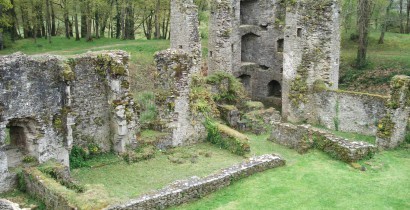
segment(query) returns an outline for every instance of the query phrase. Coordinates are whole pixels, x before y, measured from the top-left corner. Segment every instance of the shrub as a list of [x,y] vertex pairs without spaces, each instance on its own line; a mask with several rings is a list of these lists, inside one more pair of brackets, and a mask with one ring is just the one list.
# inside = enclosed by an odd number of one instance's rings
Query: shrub
[[241,82],[231,74],[224,72],[217,72],[210,75],[206,78],[206,83],[215,87],[217,91],[211,95],[215,102],[221,104],[225,103],[230,104],[237,104],[246,101],[247,97],[246,92]]
[[129,150],[122,155],[123,159],[128,163],[140,162],[141,161],[150,159],[155,157],[156,150],[154,146],[150,145],[149,146],[141,147],[135,150]]
[[155,102],[155,94],[149,91],[145,91],[136,96],[136,104],[138,104],[138,108],[140,113],[140,123],[143,124],[147,124],[152,122],[156,120],[157,114],[157,108]]
[[82,148],[78,146],[73,146],[73,147],[70,153],[69,160],[70,164],[70,168],[73,169],[84,167],[88,167],[89,166],[86,160],[89,159],[89,154]]

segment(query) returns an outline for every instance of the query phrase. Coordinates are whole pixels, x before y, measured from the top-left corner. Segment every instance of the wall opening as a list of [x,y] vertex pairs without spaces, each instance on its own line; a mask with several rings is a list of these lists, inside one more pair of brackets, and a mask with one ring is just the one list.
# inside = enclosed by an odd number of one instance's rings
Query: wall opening
[[277,42],[277,52],[283,52],[284,48],[284,39],[278,39]]
[[7,157],[8,167],[13,168],[22,164],[25,157],[30,156],[34,157],[38,157],[37,151],[38,139],[41,135],[37,129],[37,123],[32,119],[25,118],[23,119],[14,119],[9,122],[6,126],[6,145],[5,150]]
[[259,12],[260,9],[257,0],[244,0],[240,2],[240,19],[241,25],[258,25],[258,18],[260,11]]
[[282,94],[281,87],[281,86],[279,82],[275,80],[273,80],[268,83],[268,96],[281,97],[281,92]]
[[251,76],[246,74],[242,74],[242,75],[238,77],[238,78],[243,85],[245,89],[249,92],[251,91]]
[[213,57],[213,52],[211,51],[209,51],[209,57],[213,58],[211,57]]
[[258,57],[258,53],[259,49],[258,45],[258,36],[252,33],[250,33],[243,36],[242,35],[241,50],[241,61],[244,62],[248,62],[257,63]]
[[302,37],[302,28],[297,28],[297,37]]

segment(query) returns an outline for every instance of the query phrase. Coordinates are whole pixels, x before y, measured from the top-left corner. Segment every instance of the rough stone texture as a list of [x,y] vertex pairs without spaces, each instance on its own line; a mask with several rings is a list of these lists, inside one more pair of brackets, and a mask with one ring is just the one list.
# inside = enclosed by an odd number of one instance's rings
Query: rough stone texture
[[219,105],[218,108],[221,118],[228,123],[229,126],[232,127],[236,128],[238,126],[238,122],[240,119],[240,113],[238,109],[235,106],[231,105]]
[[197,142],[204,139],[205,133],[205,129],[201,123],[201,121],[192,115],[190,108],[190,101],[189,97],[190,89],[191,77],[195,70],[193,58],[183,50],[173,49],[170,49],[156,53],[155,58],[157,69],[156,87],[162,94],[161,99],[157,99],[162,104],[158,104],[159,108],[159,118],[166,123],[166,132],[170,132],[172,136],[172,146],[184,145]]
[[21,207],[20,209],[19,204],[11,202],[11,201],[4,199],[0,199],[0,209],[3,210],[21,210]]
[[331,89],[338,89],[340,46],[339,3],[335,0],[308,0],[306,1],[298,1],[287,10],[286,19],[284,48],[283,83],[282,114],[285,120],[296,122],[300,122],[304,120],[306,113],[310,111],[306,105],[309,93],[311,93],[314,83],[319,80],[324,82],[327,87]]
[[[261,100],[271,105],[274,103],[280,105],[282,72],[282,59],[283,25],[277,22],[278,19],[283,19],[284,7],[279,2],[264,0],[251,0],[247,1],[231,0],[213,0],[210,21],[209,42],[208,46],[209,52],[208,60],[209,72],[223,71],[228,72],[241,79],[250,96],[255,100]],[[277,97],[280,100],[272,100]]]
[[[41,163],[53,158],[68,164],[68,152],[67,147],[69,143],[69,139],[65,137],[63,125],[56,125],[56,121],[59,117],[64,104],[64,92],[65,86],[61,73],[63,69],[63,65],[60,59],[54,56],[50,56],[30,57],[20,53],[10,55],[0,57],[0,166],[1,173],[0,178],[1,192],[8,190],[12,183],[12,175],[8,173],[8,168],[19,165],[24,156],[31,156]],[[5,140],[6,135],[5,131],[6,127],[10,128],[11,136],[11,143],[7,146]]]
[[171,49],[181,49],[191,54],[193,61],[193,68],[191,73],[194,73],[200,70],[202,52],[201,43],[201,39],[199,31],[198,8],[193,2],[193,0],[172,0],[171,3]]
[[[26,192],[35,197],[43,201],[47,207],[47,209],[72,210],[77,209],[74,205],[69,203],[66,196],[67,196],[71,193],[72,195],[74,192],[69,190],[54,180],[46,176],[36,168],[25,168],[22,173],[23,178],[26,185]],[[61,192],[67,192],[65,194]]]
[[273,125],[270,140],[274,141],[280,144],[296,150],[300,153],[304,153],[312,148],[316,148],[328,154],[332,157],[339,160],[350,163],[351,162],[355,162],[359,160],[372,157],[376,151],[376,147],[375,146],[365,142],[355,141],[350,141],[346,139],[338,137],[326,131],[320,129],[314,128],[309,125],[296,125],[285,123],[274,122]]
[[[69,162],[69,151],[73,144],[80,146],[86,146],[92,143],[99,145],[102,150],[109,151],[113,145],[115,151],[120,152],[125,151],[125,145],[130,144],[135,140],[136,121],[132,107],[133,101],[129,92],[127,63],[129,56],[123,51],[111,51],[88,54],[68,59],[48,55],[36,56],[27,56],[21,53],[0,57],[0,180],[1,192],[8,190],[14,185],[15,175],[8,172],[10,168],[20,165],[25,157],[33,157],[39,164],[54,158],[68,166]],[[6,144],[6,128],[9,128],[10,143]]]
[[125,203],[111,206],[105,209],[163,209],[172,206],[179,205],[186,202],[203,197],[203,196],[216,191],[231,184],[233,181],[238,180],[259,172],[285,165],[285,161],[280,157],[276,155],[264,155],[259,157],[251,158],[245,162],[222,170],[215,174],[203,178],[193,177],[190,179],[176,182],[168,186],[161,190],[148,194],[142,196],[134,200],[129,201]]
[[391,84],[391,89],[390,98],[387,106],[386,107],[386,113],[385,120],[381,119],[378,124],[378,131],[376,137],[376,143],[379,148],[388,148],[386,149],[394,148],[400,145],[405,139],[406,133],[409,132],[410,104],[410,76],[398,75],[392,79]]
[[272,108],[258,110],[254,110],[246,113],[242,116],[240,122],[238,122],[238,126],[241,131],[244,131],[251,132],[258,135],[268,132],[270,129],[272,121],[273,122],[280,122],[281,120],[281,116],[280,112],[275,109],[271,107]]
[[386,113],[385,106],[387,102],[387,97],[362,93],[349,92],[345,91],[336,91],[327,90],[323,91],[319,91],[312,94],[309,104],[310,112],[305,114],[309,123],[322,125],[329,129],[363,134],[368,135],[375,135],[377,131],[377,123]]
[[72,130],[75,145],[87,146],[92,143],[96,144],[104,151],[110,151],[112,144],[114,151],[119,152],[125,151],[125,146],[135,142],[136,118],[134,114],[132,95],[129,90],[128,73],[128,64],[129,54],[123,51],[109,51],[105,52],[98,52],[81,55],[71,60],[72,68],[76,78],[69,82],[69,89],[71,96],[69,105],[71,110],[69,119]]

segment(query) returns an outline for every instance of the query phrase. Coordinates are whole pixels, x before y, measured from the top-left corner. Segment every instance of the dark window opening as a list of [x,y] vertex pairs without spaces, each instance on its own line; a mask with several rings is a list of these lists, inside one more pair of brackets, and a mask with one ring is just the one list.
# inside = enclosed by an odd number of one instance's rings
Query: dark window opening
[[209,57],[213,57],[213,52],[211,51],[209,51]]
[[246,74],[244,74],[238,77],[238,78],[243,85],[245,89],[249,92],[250,92],[251,88],[251,76]]
[[179,49],[183,49],[183,46],[181,45],[179,45]]
[[234,52],[234,44],[232,44],[231,47],[231,51]]
[[268,96],[282,97],[281,96],[281,86],[279,82],[275,80],[272,80],[272,81],[268,83]]
[[280,73],[283,73],[283,68],[281,68],[280,71]]
[[284,39],[281,39],[277,40],[277,52],[283,52],[284,48]]
[[13,147],[17,147],[23,149],[27,148],[26,147],[26,140],[27,142],[26,136],[24,132],[24,128],[19,126],[9,126],[9,145]]
[[260,25],[260,27],[262,30],[267,31],[268,29],[268,25]]
[[244,62],[248,62],[257,63],[258,59],[258,49],[259,51],[258,44],[258,36],[252,33],[250,33],[243,36],[242,35],[241,46],[241,61]]
[[302,37],[302,28],[297,28],[297,37]]

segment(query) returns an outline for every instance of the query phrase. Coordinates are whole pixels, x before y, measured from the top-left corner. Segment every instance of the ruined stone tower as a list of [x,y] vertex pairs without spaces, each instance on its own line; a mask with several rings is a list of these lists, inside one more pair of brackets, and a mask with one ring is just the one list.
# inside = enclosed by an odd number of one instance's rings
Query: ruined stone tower
[[[242,81],[253,100],[259,100],[268,105],[282,105],[283,98],[283,109],[289,110],[289,98],[288,98],[290,83],[297,77],[296,73],[297,69],[308,69],[305,79],[310,89],[315,80],[323,80],[330,88],[337,88],[340,45],[339,24],[339,8],[337,2],[332,0],[308,1],[242,0],[213,0],[210,19],[208,64],[210,73],[218,71],[223,71],[231,73]],[[306,56],[315,57],[306,61]],[[287,111],[285,117],[292,114]]]

